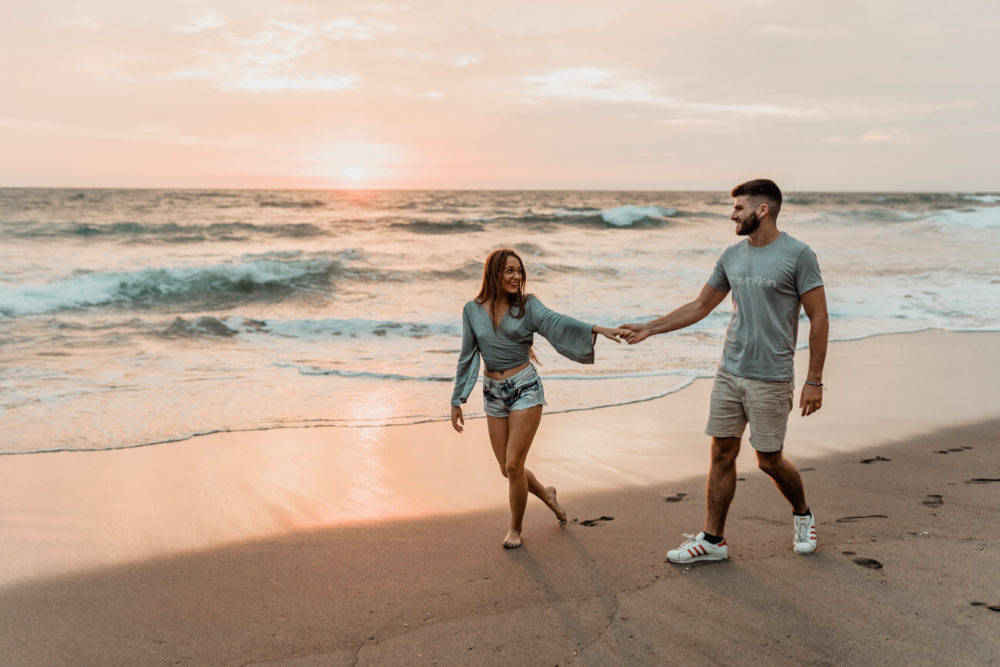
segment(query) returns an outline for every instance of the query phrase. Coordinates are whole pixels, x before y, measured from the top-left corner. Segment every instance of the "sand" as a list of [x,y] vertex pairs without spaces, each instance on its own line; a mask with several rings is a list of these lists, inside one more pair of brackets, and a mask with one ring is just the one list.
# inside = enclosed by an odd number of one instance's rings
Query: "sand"
[[[700,382],[674,396],[643,404],[546,418],[528,463],[544,481],[556,483],[571,519],[614,518],[560,529],[540,502],[529,502],[523,549],[507,552],[498,547],[505,521],[504,488],[477,421],[463,437],[449,435],[441,423],[382,430],[376,434],[333,429],[212,436],[177,445],[113,452],[22,456],[1,459],[4,585],[0,590],[0,653],[9,664],[138,662],[257,663],[283,660],[308,664],[433,662],[678,663],[696,658],[722,662],[997,662],[1000,651],[1000,595],[1000,483],[968,481],[1000,478],[1000,408],[995,404],[1000,335],[930,332],[834,344],[828,361],[826,407],[812,418],[792,418],[787,453],[803,470],[808,499],[819,520],[820,550],[809,558],[791,554],[791,513],[771,482],[754,468],[748,447],[738,462],[741,477],[727,530],[731,561],[680,567],[663,562],[664,552],[702,526],[706,439],[702,434],[709,382]],[[352,477],[342,470],[368,456],[381,462]],[[854,562],[867,557],[883,565],[875,570]]]

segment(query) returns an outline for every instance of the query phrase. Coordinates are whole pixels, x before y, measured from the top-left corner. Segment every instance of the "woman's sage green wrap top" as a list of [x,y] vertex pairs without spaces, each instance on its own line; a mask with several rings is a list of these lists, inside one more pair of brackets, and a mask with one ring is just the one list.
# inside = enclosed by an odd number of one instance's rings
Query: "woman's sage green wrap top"
[[458,406],[465,402],[478,378],[481,357],[488,371],[501,371],[517,367],[528,361],[534,333],[538,332],[549,341],[558,352],[571,360],[586,364],[594,364],[594,342],[596,337],[592,332],[592,325],[550,310],[535,295],[528,295],[525,300],[525,312],[523,317],[515,317],[509,310],[495,329],[485,306],[473,300],[463,306],[463,337],[451,405]]

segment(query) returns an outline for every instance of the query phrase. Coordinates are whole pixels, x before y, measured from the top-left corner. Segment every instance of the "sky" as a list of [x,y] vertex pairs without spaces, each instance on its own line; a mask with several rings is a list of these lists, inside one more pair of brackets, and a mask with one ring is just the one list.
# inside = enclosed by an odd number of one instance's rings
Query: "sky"
[[769,0],[603,0],[369,2],[75,2],[55,1],[1,7],[0,186],[272,188],[722,189],[753,177],[773,177],[787,190],[1000,191],[1000,2],[899,0],[816,2]]

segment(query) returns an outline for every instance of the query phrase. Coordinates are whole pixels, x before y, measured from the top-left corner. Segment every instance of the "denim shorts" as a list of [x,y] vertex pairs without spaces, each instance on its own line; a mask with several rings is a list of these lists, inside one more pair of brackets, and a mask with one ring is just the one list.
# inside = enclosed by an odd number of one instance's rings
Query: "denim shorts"
[[505,380],[496,380],[483,376],[484,409],[486,414],[493,417],[507,417],[511,411],[525,409],[546,404],[541,380],[532,364]]

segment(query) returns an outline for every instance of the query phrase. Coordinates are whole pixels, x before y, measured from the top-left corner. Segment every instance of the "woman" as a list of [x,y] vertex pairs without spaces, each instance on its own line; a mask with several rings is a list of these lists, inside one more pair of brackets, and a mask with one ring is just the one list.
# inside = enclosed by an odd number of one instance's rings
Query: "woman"
[[627,331],[590,325],[547,309],[536,296],[523,294],[526,278],[522,260],[512,249],[501,249],[491,253],[486,260],[480,294],[463,307],[463,339],[451,404],[451,422],[460,434],[464,427],[462,407],[478,378],[480,354],[486,366],[483,383],[485,410],[492,447],[503,475],[508,479],[511,514],[510,529],[503,541],[503,548],[520,548],[522,521],[529,491],[543,501],[555,514],[561,526],[566,524],[566,515],[557,500],[555,487],[544,487],[524,464],[541,416],[545,399],[540,379],[531,361],[535,358],[531,348],[534,332],[540,333],[563,355],[577,362],[589,364],[594,362],[594,344],[597,333],[617,342]]

